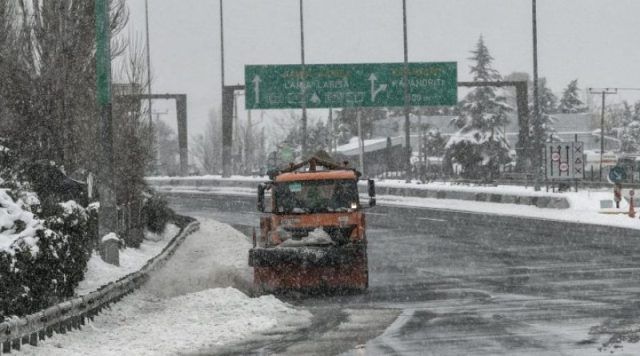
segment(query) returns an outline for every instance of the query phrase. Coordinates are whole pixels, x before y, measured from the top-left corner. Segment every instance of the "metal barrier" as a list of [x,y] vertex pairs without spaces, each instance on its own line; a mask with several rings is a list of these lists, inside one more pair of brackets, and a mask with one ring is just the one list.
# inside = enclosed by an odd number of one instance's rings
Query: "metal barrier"
[[9,353],[13,350],[20,350],[21,346],[26,344],[37,346],[38,342],[48,337],[52,337],[54,332],[61,334],[80,328],[84,325],[87,319],[91,320],[105,308],[121,299],[126,295],[131,293],[145,282],[149,277],[149,273],[164,264],[175,252],[187,236],[199,229],[200,222],[194,221],[184,227],[165,247],[160,254],[152,258],[138,271],[130,274],[114,282],[110,282],[90,294],[65,301],[41,311],[21,318],[13,318],[0,324],[0,354]]

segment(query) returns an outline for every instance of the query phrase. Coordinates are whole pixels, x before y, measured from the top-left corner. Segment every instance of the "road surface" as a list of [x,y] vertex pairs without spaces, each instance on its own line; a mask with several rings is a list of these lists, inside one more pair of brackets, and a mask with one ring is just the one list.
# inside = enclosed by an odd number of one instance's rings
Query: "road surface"
[[[640,326],[639,245],[634,235],[617,236],[617,229],[610,232],[583,226],[442,210],[377,207],[369,211],[368,222],[370,289],[365,295],[318,297],[288,301],[309,309],[314,315],[313,326],[297,334],[270,334],[225,349],[202,350],[201,354],[256,355],[269,354],[370,355],[385,354],[408,355],[478,355],[635,354]],[[180,213],[211,217],[248,232],[259,223],[252,197],[233,196],[171,195],[170,202]]]

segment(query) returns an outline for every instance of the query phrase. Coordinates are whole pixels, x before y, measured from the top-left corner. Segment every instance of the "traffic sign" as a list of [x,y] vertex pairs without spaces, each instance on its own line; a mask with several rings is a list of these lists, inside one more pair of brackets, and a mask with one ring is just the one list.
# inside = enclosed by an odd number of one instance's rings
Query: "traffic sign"
[[545,151],[545,163],[546,178],[555,180],[574,179],[584,179],[584,161],[583,142],[554,142],[546,144]]
[[610,169],[608,177],[611,182],[613,183],[617,183],[621,182],[626,179],[626,172],[623,166],[615,166]]
[[[326,64],[306,65],[303,72],[303,65],[245,65],[246,109],[273,109],[302,108],[304,104],[308,108],[369,107],[383,107],[404,106],[404,63],[367,63],[365,64]],[[408,63],[407,81],[409,92],[409,106],[450,106],[457,105],[457,62],[433,62],[431,63]]]

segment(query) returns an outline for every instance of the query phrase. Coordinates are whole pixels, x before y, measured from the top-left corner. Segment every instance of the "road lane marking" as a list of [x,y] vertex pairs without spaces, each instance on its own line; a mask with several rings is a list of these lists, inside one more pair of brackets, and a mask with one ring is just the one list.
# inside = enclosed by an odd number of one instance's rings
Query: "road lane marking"
[[425,220],[439,222],[447,222],[449,221],[445,219],[429,218],[421,217],[417,217],[418,220]]

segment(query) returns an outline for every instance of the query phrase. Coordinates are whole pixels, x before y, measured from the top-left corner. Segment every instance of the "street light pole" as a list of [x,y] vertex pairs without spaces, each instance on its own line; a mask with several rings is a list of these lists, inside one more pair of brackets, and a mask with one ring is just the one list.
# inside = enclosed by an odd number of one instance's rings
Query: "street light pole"
[[158,161],[158,152],[155,146],[156,140],[154,132],[154,128],[152,106],[152,102],[151,73],[150,50],[150,42],[148,8],[148,0],[145,0],[145,17],[146,39],[146,54],[147,76],[147,93],[149,97],[148,99],[149,125],[149,135],[151,152],[153,153],[153,159],[151,169],[154,174],[157,173],[156,169]]
[[151,74],[150,51],[150,41],[149,28],[148,5],[148,0],[145,0],[145,17],[146,39],[146,47],[147,81],[147,94],[149,95],[148,104],[149,116],[150,128],[153,124],[152,119],[152,101],[151,96],[152,92],[151,85]]
[[306,94],[306,87],[305,62],[304,39],[304,28],[303,5],[303,0],[300,0],[299,2],[300,10],[299,8],[300,18],[300,29],[301,51],[302,79],[302,111],[301,134],[301,148],[302,158],[306,160],[307,152],[307,142],[306,138],[307,126]]
[[404,55],[403,78],[404,100],[405,130],[405,144],[406,154],[405,158],[406,182],[410,182],[411,176],[411,157],[412,151],[410,141],[410,120],[408,78],[408,50],[407,27],[406,4],[406,0],[402,0],[403,12],[403,33]]
[[535,185],[534,187],[535,191],[539,191],[541,183],[541,171],[540,167],[542,150],[541,139],[542,132],[541,131],[539,107],[538,83],[537,42],[537,23],[536,0],[532,0],[532,21],[533,43],[533,109],[534,113],[533,120],[533,152],[532,157],[535,179]]

